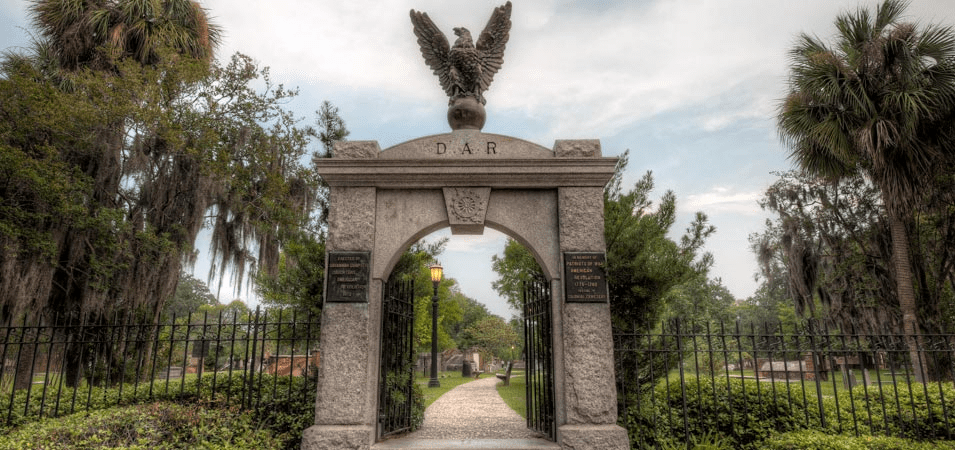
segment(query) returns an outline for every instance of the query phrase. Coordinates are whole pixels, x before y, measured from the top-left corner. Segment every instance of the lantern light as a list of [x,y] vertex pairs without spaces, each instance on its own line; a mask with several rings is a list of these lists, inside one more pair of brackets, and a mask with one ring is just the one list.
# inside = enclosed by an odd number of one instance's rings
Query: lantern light
[[433,283],[438,283],[442,280],[443,270],[442,265],[435,263],[430,266],[431,279]]

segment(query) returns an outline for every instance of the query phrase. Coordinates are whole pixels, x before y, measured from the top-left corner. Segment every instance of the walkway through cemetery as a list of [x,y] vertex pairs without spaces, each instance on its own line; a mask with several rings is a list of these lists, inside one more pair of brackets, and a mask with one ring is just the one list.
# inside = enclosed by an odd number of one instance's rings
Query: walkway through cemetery
[[374,449],[418,448],[427,449],[450,448],[472,448],[476,444],[484,444],[479,448],[554,449],[556,444],[539,438],[537,433],[527,428],[526,421],[506,405],[497,392],[495,386],[499,380],[492,376],[455,387],[435,401],[425,412],[425,417],[421,428],[405,437],[375,444]]

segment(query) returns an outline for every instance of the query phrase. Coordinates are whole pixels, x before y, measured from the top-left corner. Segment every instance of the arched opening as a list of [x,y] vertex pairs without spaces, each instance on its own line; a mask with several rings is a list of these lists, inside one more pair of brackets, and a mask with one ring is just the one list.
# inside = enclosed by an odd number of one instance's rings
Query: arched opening
[[[451,430],[444,424],[442,434],[468,436],[483,432],[482,438],[505,439],[536,437],[555,439],[552,309],[549,281],[543,276],[535,276],[531,283],[522,283],[516,298],[504,299],[491,285],[500,275],[492,268],[492,259],[497,258],[503,263],[505,244],[521,238],[491,229],[480,235],[452,235],[448,229],[425,225],[393,255],[383,289],[379,381],[378,439],[406,431],[410,423],[399,415],[414,412],[414,382],[423,393],[427,403],[452,387],[484,376],[482,387],[489,395],[496,396],[497,373],[515,384],[507,387],[502,396],[510,402],[510,407],[502,399],[495,407],[513,409],[512,420],[492,430],[480,430],[480,423],[469,423],[466,417],[454,423]],[[434,255],[444,268],[445,278],[433,298],[427,266]],[[429,387],[428,378],[432,362],[430,350],[433,341],[437,343],[436,373],[440,373],[439,388]],[[422,432],[428,436],[434,426],[426,422]],[[440,415],[441,402],[428,416]],[[523,252],[532,253],[531,248],[517,245]],[[438,311],[437,320],[432,320],[432,311]],[[532,255],[539,265],[539,256]],[[432,331],[432,322],[439,326]]]

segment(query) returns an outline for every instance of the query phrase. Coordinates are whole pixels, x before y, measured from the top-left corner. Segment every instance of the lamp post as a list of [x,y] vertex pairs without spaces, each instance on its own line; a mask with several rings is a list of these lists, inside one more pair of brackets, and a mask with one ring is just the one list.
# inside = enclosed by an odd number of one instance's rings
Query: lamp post
[[441,387],[437,377],[437,351],[438,347],[437,340],[437,327],[438,305],[438,288],[442,278],[443,267],[436,263],[430,266],[431,279],[433,284],[434,292],[432,300],[432,329],[431,364],[430,379],[428,385],[429,388],[434,387]]

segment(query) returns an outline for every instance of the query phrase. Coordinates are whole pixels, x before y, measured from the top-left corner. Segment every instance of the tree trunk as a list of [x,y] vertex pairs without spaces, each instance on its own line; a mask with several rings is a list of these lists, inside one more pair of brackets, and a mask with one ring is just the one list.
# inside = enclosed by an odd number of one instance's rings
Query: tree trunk
[[37,327],[26,327],[21,337],[19,350],[17,356],[14,381],[14,390],[23,390],[28,389],[32,386],[33,370],[33,365],[35,357],[37,332]]
[[888,217],[891,234],[892,246],[892,257],[895,267],[897,287],[897,292],[902,318],[903,331],[909,351],[911,363],[915,374],[916,381],[925,383],[927,376],[927,362],[924,355],[920,355],[919,349],[921,341],[920,329],[918,324],[915,292],[912,280],[908,237],[906,233],[905,226],[898,213],[893,211],[889,207]]
[[85,356],[82,344],[75,342],[69,342],[67,345],[67,350],[64,355],[63,360],[63,369],[65,376],[66,385],[71,388],[78,388],[84,376],[83,363],[81,356]]

